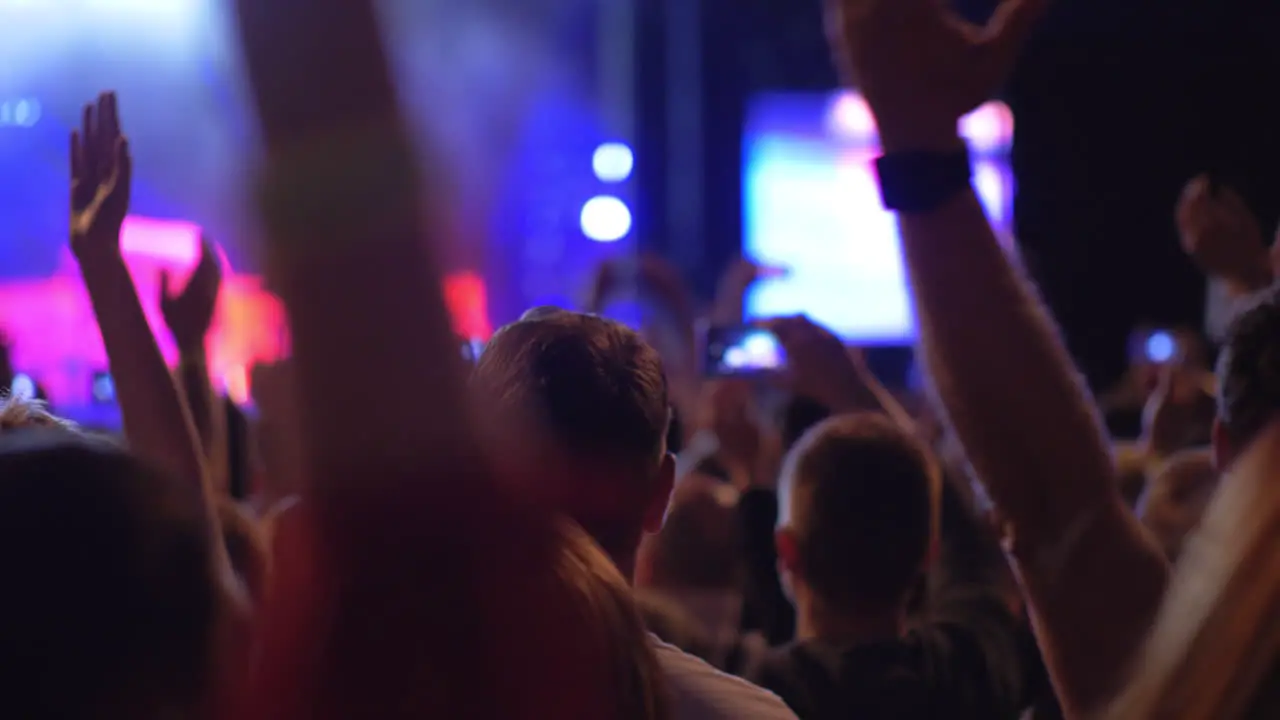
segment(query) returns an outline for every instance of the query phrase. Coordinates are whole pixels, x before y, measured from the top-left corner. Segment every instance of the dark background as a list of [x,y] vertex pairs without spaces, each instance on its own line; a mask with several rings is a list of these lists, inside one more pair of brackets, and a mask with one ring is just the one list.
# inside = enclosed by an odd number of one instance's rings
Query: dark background
[[[1070,347],[1097,389],[1116,379],[1125,368],[1127,335],[1136,323],[1201,326],[1205,283],[1179,250],[1171,214],[1182,185],[1196,173],[1210,172],[1242,193],[1269,230],[1280,216],[1280,57],[1280,3],[1227,0],[1061,0],[1053,5],[1027,48],[1004,97],[1017,116],[1012,163],[1020,186],[1016,202],[1017,231],[1028,265],[1061,324]],[[744,99],[758,90],[827,90],[836,84],[823,41],[819,0],[703,0],[691,14],[687,0],[657,0],[641,7],[638,81],[641,119],[638,155],[651,161],[639,178],[651,225],[640,229],[649,247],[677,259],[697,286],[712,289],[718,269],[739,251],[741,239],[740,164]],[[696,216],[666,200],[667,186],[692,172],[703,178],[704,210]],[[965,0],[958,10],[971,18],[984,18],[996,4],[987,0]],[[677,15],[692,15],[701,22],[698,33],[681,32]],[[668,80],[674,74],[697,78],[676,88]]]

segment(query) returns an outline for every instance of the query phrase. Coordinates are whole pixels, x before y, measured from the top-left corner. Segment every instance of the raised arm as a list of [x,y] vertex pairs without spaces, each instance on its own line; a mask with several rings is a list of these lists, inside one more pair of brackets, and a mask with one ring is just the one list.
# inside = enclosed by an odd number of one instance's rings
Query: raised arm
[[83,127],[71,137],[71,247],[78,260],[107,353],[130,449],[145,461],[188,482],[205,494],[206,472],[189,415],[148,324],[131,277],[120,253],[120,232],[129,207],[132,162],[127,141],[121,133],[115,93],[106,93],[84,109]]
[[867,366],[864,358],[858,350],[846,347],[832,332],[801,316],[774,320],[769,324],[787,353],[788,374],[793,392],[820,402],[834,413],[883,412],[903,428],[914,431],[915,424],[910,415],[889,390],[882,385]]
[[[238,1],[240,28],[268,155],[259,197],[267,228],[269,272],[287,308],[291,325],[300,420],[312,482],[320,484],[385,472],[426,472],[446,466],[471,447],[464,401],[464,370],[442,297],[440,276],[432,245],[442,245],[451,233],[446,211],[452,188],[439,175],[418,176],[416,151],[401,118],[372,3],[335,0],[268,2]],[[383,392],[374,409],[365,395],[342,387],[355,372],[377,378]]]
[[1210,178],[1202,175],[1188,181],[1177,204],[1175,218],[1184,251],[1209,278],[1222,282],[1233,299],[1267,288],[1273,278],[1273,269],[1262,230],[1256,217],[1238,193],[1226,186],[1216,186]]
[[1014,555],[1044,654],[1066,711],[1076,717],[1097,707],[1120,681],[1159,604],[1168,573],[1165,563],[1120,500],[1108,449],[1096,411],[1046,311],[1027,282],[1000,247],[967,178],[957,126],[959,118],[993,94],[1009,70],[1043,0],[1007,0],[986,29],[967,26],[930,0],[845,0],[830,17],[841,62],[866,97],[878,121],[885,157],[880,164],[882,187],[899,208],[899,222],[919,325],[921,351],[936,391],[973,468],[1007,520]]
[[205,343],[212,324],[222,283],[222,269],[215,249],[209,240],[203,238],[200,260],[184,288],[179,292],[172,287],[171,278],[167,272],[162,274],[160,306],[164,320],[179,350],[179,361],[176,376],[195,427],[211,482],[216,491],[223,492],[227,489],[228,463],[227,428],[226,414],[213,389],[210,378]]

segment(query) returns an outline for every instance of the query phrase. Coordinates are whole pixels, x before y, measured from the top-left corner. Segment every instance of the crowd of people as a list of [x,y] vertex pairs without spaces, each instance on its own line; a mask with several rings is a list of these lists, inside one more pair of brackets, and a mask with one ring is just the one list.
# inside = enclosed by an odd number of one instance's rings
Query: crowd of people
[[[120,254],[119,233],[129,209],[132,158],[113,92],[95,99],[71,139],[70,237],[110,361],[124,428],[123,442],[76,427],[24,392],[0,399],[0,552],[12,583],[0,601],[0,673],[9,683],[6,715],[17,718],[532,718],[670,720],[733,718],[1267,718],[1280,711],[1280,630],[1270,615],[1280,591],[1280,487],[1269,478],[1280,453],[1280,300],[1267,241],[1238,196],[1197,177],[1175,208],[1185,250],[1235,304],[1214,374],[1191,340],[1170,359],[1137,364],[1123,386],[1094,401],[1018,261],[1003,250],[974,193],[957,120],[999,90],[1044,0],[1007,0],[985,28],[956,20],[932,0],[829,0],[829,41],[838,69],[866,98],[880,128],[883,203],[897,215],[919,329],[918,356],[930,389],[923,402],[877,380],[858,352],[802,316],[767,323],[787,353],[786,372],[766,380],[702,377],[691,348],[698,318],[741,321],[743,292],[762,270],[745,261],[727,270],[715,303],[703,311],[667,265],[646,258],[636,279],[663,312],[638,330],[602,316],[620,270],[606,265],[583,309],[535,308],[495,333],[474,363],[463,359],[441,296],[440,259],[459,238],[446,164],[414,150],[398,105],[371,2],[344,0],[238,0],[238,25],[268,153],[256,186],[269,279],[289,313],[292,357],[254,373],[253,453],[233,452],[247,420],[213,392],[203,354],[222,279],[211,247],[183,289],[164,284],[163,317],[181,352],[176,373],[165,364]],[[395,390],[372,398],[339,389],[352,366]],[[1116,430],[1126,412],[1139,416],[1134,438]],[[15,376],[0,352],[0,385]]]

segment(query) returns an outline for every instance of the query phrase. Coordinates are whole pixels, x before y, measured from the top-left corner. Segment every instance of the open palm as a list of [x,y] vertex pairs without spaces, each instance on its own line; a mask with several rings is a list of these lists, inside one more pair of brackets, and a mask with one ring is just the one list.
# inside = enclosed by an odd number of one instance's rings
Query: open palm
[[174,289],[171,277],[167,272],[162,273],[160,306],[164,320],[182,350],[199,348],[212,325],[222,281],[222,268],[216,251],[211,241],[202,238],[202,251],[199,263],[181,293]]
[[118,248],[119,234],[129,207],[132,164],[127,141],[121,133],[115,93],[103,93],[96,102],[85,106],[81,130],[73,132],[71,138],[71,244],[76,254],[102,248]]

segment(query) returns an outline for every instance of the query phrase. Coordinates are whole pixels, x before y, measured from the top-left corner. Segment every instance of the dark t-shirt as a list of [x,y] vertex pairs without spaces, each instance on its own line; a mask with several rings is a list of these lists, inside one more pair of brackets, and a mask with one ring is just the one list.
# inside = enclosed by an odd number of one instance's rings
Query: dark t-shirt
[[755,682],[779,695],[803,720],[918,720],[938,718],[968,718],[997,720],[1019,717],[1023,696],[1017,622],[995,595],[978,591],[949,600],[932,621],[911,630],[900,640],[847,646],[834,645],[820,640],[799,642],[776,649],[762,664]]

